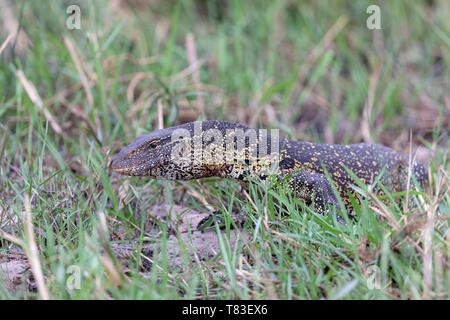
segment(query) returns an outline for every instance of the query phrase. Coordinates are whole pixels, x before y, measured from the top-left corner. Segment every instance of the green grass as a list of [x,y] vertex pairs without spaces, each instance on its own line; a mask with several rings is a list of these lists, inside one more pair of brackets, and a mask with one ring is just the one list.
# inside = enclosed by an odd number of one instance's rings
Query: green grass
[[[45,7],[34,1],[6,2],[32,46],[14,36],[0,56],[0,259],[0,264],[17,252],[19,242],[29,254],[30,238],[27,234],[26,207],[30,202],[34,238],[38,248],[38,259],[31,261],[42,268],[44,282],[39,289],[34,270],[24,275],[29,281],[12,290],[0,280],[0,299],[33,299],[48,296],[58,299],[256,299],[423,299],[448,299],[450,295],[449,172],[449,134],[450,12],[447,0],[418,2],[400,1],[380,2],[382,31],[366,29],[368,1],[305,1],[297,5],[295,1],[136,1],[113,9],[108,1],[81,1],[81,30],[66,29],[66,7],[73,2],[50,2]],[[165,127],[206,117],[280,129],[281,135],[315,142],[352,143],[372,140],[408,154],[411,131],[413,150],[418,146],[417,157],[429,165],[433,191],[413,195],[420,205],[406,214],[395,202],[380,210],[386,217],[379,217],[375,201],[367,199],[356,210],[356,220],[343,227],[331,217],[320,216],[291,195],[282,184],[252,184],[246,197],[242,193],[237,182],[212,178],[196,182],[169,182],[118,176],[107,167],[112,154],[131,140],[158,127],[158,108],[162,108]],[[167,244],[167,224],[159,223],[150,236],[141,231],[149,220],[150,209],[157,204],[180,205],[206,212],[205,202],[225,212],[227,227],[219,239],[220,255],[207,261],[193,261],[186,255],[181,269],[172,267],[163,249]],[[251,240],[240,239],[235,247],[230,246],[230,213],[242,210],[249,214],[245,228]],[[184,42],[188,32],[194,34],[197,58],[205,62],[198,69],[201,85],[195,85],[190,73],[185,72],[191,63]],[[137,242],[124,271],[124,263],[111,251],[112,243]],[[32,98],[17,75],[20,69],[34,86],[43,104]],[[145,243],[160,242],[163,255],[141,255]],[[69,290],[74,268],[81,273],[80,289]],[[68,49],[64,36],[73,44],[78,58]],[[0,27],[0,44],[9,35]],[[53,118],[46,116],[41,108],[48,110]],[[387,196],[404,199],[405,194]]]

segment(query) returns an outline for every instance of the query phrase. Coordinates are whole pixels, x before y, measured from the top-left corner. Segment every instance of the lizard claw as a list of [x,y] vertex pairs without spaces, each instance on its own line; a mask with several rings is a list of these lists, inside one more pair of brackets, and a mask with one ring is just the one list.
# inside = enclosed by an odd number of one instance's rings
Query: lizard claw
[[[215,210],[210,214],[199,222],[196,229],[202,232],[208,231],[214,228],[216,223],[218,224],[220,229],[226,228],[225,227],[225,220],[223,216],[223,213],[219,210]],[[239,212],[238,214],[234,215],[233,214],[231,227],[238,226],[236,227],[242,228],[244,221],[244,217],[247,215],[243,212]]]

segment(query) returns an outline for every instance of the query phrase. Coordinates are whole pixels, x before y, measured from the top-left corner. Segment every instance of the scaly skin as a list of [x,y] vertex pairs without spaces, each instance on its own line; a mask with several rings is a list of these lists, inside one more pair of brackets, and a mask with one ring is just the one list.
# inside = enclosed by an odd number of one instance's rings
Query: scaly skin
[[[148,176],[155,179],[184,180],[198,179],[213,176],[238,179],[245,181],[249,177],[265,180],[269,174],[273,174],[279,179],[287,176],[287,182],[297,196],[314,205],[316,210],[325,214],[329,204],[341,209],[325,171],[327,171],[348,212],[352,212],[353,208],[349,195],[359,201],[359,197],[351,186],[356,184],[346,170],[345,166],[366,184],[371,184],[382,171],[380,182],[391,192],[406,190],[408,173],[408,158],[392,149],[379,145],[366,143],[347,145],[317,144],[272,137],[263,130],[255,130],[242,125],[223,121],[210,120],[188,123],[178,126],[160,130],[139,137],[120,151],[111,166],[118,173],[133,176]],[[421,188],[426,188],[428,181],[425,165],[414,161],[412,172]],[[241,139],[241,145],[229,143],[238,140],[235,136],[240,133],[247,133],[247,138]],[[384,195],[378,187],[376,193]],[[177,139],[181,132],[183,137]],[[251,133],[255,133],[253,141]]]

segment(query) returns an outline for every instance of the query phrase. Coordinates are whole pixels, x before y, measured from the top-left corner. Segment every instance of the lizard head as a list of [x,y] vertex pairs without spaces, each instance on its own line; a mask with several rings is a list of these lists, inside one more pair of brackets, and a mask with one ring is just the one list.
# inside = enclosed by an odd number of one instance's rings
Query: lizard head
[[195,178],[192,173],[193,167],[189,165],[190,156],[185,151],[184,155],[182,147],[188,147],[191,134],[190,124],[180,125],[180,126],[156,130],[148,134],[140,136],[128,145],[122,149],[112,162],[112,167],[115,172],[126,175],[135,176],[148,176],[155,179],[186,180]]
[[[230,177],[242,179],[249,166],[249,150],[255,151],[256,160],[256,143],[250,143],[248,137],[252,133],[256,142],[258,131],[238,124],[222,121],[210,120],[192,122],[169,128],[156,130],[149,134],[140,136],[127,146],[121,150],[111,164],[114,171],[121,174],[133,176],[148,176],[155,179],[182,180],[197,179],[214,176]],[[235,142],[241,138],[241,148]]]

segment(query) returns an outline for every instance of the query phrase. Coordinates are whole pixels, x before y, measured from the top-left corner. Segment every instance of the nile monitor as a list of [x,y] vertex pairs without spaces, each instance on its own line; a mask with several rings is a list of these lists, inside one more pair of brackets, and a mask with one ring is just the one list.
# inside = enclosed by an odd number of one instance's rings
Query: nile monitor
[[[348,170],[352,171],[364,184],[372,184],[377,177],[384,187],[390,192],[406,191],[408,176],[408,157],[384,146],[366,143],[347,145],[321,144],[290,140],[278,137],[278,131],[269,133],[263,129],[251,129],[243,125],[221,121],[211,120],[192,122],[169,128],[157,130],[149,134],[140,136],[130,144],[121,150],[112,163],[112,168],[118,173],[133,176],[148,176],[155,179],[184,180],[198,179],[213,176],[246,180],[250,177],[264,179],[271,173],[278,179],[286,178],[287,183],[297,196],[303,199],[309,204],[313,204],[317,212],[327,213],[331,205],[342,210],[327,174],[333,182],[348,212],[352,212],[353,208],[350,195],[359,203],[359,196],[351,185],[357,185]],[[425,188],[428,180],[425,165],[415,162],[411,171],[421,188]],[[375,188],[378,194],[383,195],[381,188]]]

